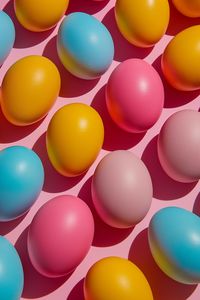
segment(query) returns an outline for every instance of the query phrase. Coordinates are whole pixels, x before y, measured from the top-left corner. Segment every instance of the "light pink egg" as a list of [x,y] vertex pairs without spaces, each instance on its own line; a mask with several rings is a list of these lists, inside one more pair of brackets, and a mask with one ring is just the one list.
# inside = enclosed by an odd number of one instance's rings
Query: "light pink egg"
[[59,196],[54,198],[42,206],[36,214],[30,226],[28,236],[28,251],[31,262],[38,272],[47,277],[58,277],[63,276],[74,270],[81,262],[89,251],[92,243],[94,232],[94,222],[92,214],[88,206],[80,199],[74,196]]
[[119,150],[108,154],[99,163],[95,171],[92,182],[92,196],[95,208],[104,222],[113,227],[120,228],[125,228],[132,227],[143,219],[147,213],[150,207],[152,199],[152,182],[148,171],[144,163],[131,152],[123,150]]
[[164,103],[164,90],[162,82],[157,72],[153,67],[143,60],[139,59],[129,59],[118,65],[111,75],[108,82],[106,90],[106,101],[108,110],[114,122],[120,127],[126,131],[136,133],[146,131],[154,125],[160,116]]
[[200,177],[200,112],[192,110],[182,110],[171,115],[164,124],[160,132],[158,140],[158,154],[160,162],[163,168],[168,175],[175,180],[181,182],[192,182],[197,181]]

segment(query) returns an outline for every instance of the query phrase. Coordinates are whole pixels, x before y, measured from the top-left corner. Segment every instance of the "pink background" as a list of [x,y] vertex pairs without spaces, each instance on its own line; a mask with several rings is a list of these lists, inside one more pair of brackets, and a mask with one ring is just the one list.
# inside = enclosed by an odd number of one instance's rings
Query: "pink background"
[[[55,37],[59,26],[46,33],[32,33],[25,30],[17,23],[12,6],[13,1],[1,0],[0,7],[11,16],[16,26],[16,40],[14,48],[0,70],[0,82],[7,69],[17,60],[27,55],[35,54],[44,55],[50,58],[58,65],[62,78],[62,87],[60,95],[54,106],[46,118],[38,124],[24,128],[17,128],[8,123],[0,111],[0,149],[14,144],[27,146],[34,149],[42,159],[46,175],[43,191],[33,207],[25,216],[13,222],[0,224],[0,234],[6,236],[16,247],[22,259],[25,273],[25,285],[22,299],[74,300],[83,300],[82,289],[83,279],[89,267],[96,261],[103,257],[113,255],[117,256],[128,257],[139,266],[146,276],[152,288],[155,300],[197,300],[200,296],[200,288],[196,286],[190,286],[179,284],[171,280],[162,273],[155,264],[150,254],[147,242],[147,226],[152,215],[160,208],[170,205],[184,207],[200,215],[200,204],[199,183],[195,186],[191,184],[182,184],[172,180],[164,174],[158,162],[156,150],[156,137],[163,123],[167,117],[176,111],[187,108],[199,110],[199,101],[198,92],[177,92],[171,88],[164,82],[166,96],[165,101],[165,107],[159,120],[152,129],[145,134],[134,135],[123,132],[113,124],[106,110],[104,95],[104,87],[111,72],[118,63],[132,57],[143,58],[154,66],[159,72],[160,68],[160,56],[168,41],[179,31],[200,21],[184,18],[171,6],[171,20],[166,34],[154,48],[147,50],[137,49],[126,42],[117,30],[113,12],[114,0],[99,2],[94,2],[90,0],[72,0],[68,12],[77,11],[83,11],[94,15],[105,24],[112,34],[115,45],[115,57],[111,67],[99,81],[86,81],[74,78],[59,63],[55,47]],[[67,194],[78,195],[90,205],[92,210],[90,191],[90,185],[91,177],[99,160],[108,152],[117,149],[128,149],[141,157],[146,164],[151,174],[154,188],[154,198],[150,211],[144,220],[132,230],[119,230],[113,229],[103,224],[94,213],[96,230],[93,245],[87,256],[81,264],[68,278],[56,279],[47,279],[38,274],[31,265],[27,257],[26,242],[27,228],[39,207],[56,195]],[[69,179],[62,177],[55,172],[50,165],[47,158],[44,139],[44,134],[50,119],[56,110],[65,104],[74,102],[83,102],[91,105],[98,110],[103,119],[105,127],[105,142],[102,150],[97,160],[84,177],[77,179]]]

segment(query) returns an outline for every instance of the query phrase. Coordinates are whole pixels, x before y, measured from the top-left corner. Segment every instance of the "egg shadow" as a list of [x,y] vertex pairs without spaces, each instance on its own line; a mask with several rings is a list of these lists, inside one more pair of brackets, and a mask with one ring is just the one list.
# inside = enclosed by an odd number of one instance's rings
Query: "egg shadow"
[[156,264],[151,254],[148,241],[148,230],[144,229],[135,239],[132,244],[129,251],[129,260],[130,260],[139,267],[146,277],[149,284],[150,284],[153,294],[154,300],[170,300],[168,299],[186,300],[193,293],[197,286],[198,285],[187,285],[179,283],[173,280],[163,273],[159,267]]
[[68,10],[67,8],[66,14],[72,13],[75,12],[84,12],[90,14],[94,14],[101,10],[108,4],[109,0],[100,1],[84,0],[70,0]]
[[72,274],[70,274],[64,277],[58,278],[49,278],[45,277],[38,273],[32,265],[29,258],[28,253],[27,246],[27,242],[28,226],[22,233],[17,240],[15,245],[16,249],[18,252],[21,259],[24,272],[24,287],[22,295],[22,297],[26,298],[31,299],[42,297],[47,295],[54,291],[66,282]]
[[129,149],[136,145],[142,140],[146,133],[138,133],[140,134],[129,133],[123,130],[116,125],[112,120],[108,112],[106,104],[105,93],[105,86],[103,86],[98,92],[95,96],[91,104],[91,105],[100,115],[103,121],[104,125],[105,133],[104,140],[103,149],[110,151],[122,149],[125,150]]
[[34,46],[39,44],[43,41],[53,32],[55,28],[42,32],[33,32],[26,29],[20,24],[16,17],[14,9],[14,1],[9,1],[4,8],[3,11],[8,14],[11,18],[13,22],[15,27],[16,35],[14,46],[14,48],[26,48]]
[[70,189],[79,183],[79,182],[85,175],[85,174],[75,177],[71,178],[69,177],[65,177],[61,175],[54,169],[49,160],[46,148],[46,133],[43,133],[36,142],[33,147],[33,150],[37,153],[41,160],[43,164],[45,176],[44,182],[43,189],[45,192],[54,193],[62,192]]
[[193,209],[193,213],[194,213],[200,217],[200,193],[199,193],[196,198],[194,202]]
[[159,56],[153,63],[152,65],[156,70],[159,74],[162,80],[164,88],[165,94],[165,98],[164,107],[167,108],[172,108],[181,106],[186,104],[190,102],[199,96],[200,92],[200,90],[192,91],[181,91],[177,90],[170,85],[166,80],[163,74],[161,67],[161,57],[163,56]]
[[17,219],[6,222],[0,222],[0,235],[3,236],[7,234],[13,230],[23,221],[26,216],[28,212],[18,218]]
[[168,27],[166,33],[169,35],[175,35],[181,31],[189,27],[200,24],[200,18],[193,18],[187,17],[180,13],[175,7],[172,2],[172,0],[169,0],[170,8],[170,19]]
[[158,136],[155,136],[149,143],[146,147],[142,155],[142,159],[148,169],[151,176],[153,187],[153,197],[162,200],[174,200],[182,197],[186,195],[194,188],[197,183],[198,182],[190,183],[181,183],[172,179],[165,173],[160,164],[157,151],[157,142]]
[[86,80],[78,78],[74,76],[65,69],[60,60],[58,56],[57,51],[56,41],[57,37],[53,37],[46,45],[43,52],[43,56],[44,56],[50,59],[57,67],[60,73],[61,79],[61,87],[59,96],[62,97],[71,98],[80,96],[87,93],[95,87],[99,80],[99,79],[90,80]]
[[66,300],[84,300],[84,293],[83,291],[84,279],[81,280],[74,286],[72,290],[68,296]]
[[153,48],[154,47],[147,48],[143,48],[137,47],[128,42],[122,35],[119,30],[117,26],[117,24],[115,18],[114,8],[112,8],[105,16],[102,21],[102,22],[107,28],[111,34],[113,39],[115,49],[114,60],[121,62],[128,59],[133,58],[140,58],[140,59],[144,58],[149,55]]
[[108,247],[119,243],[129,236],[130,234],[133,230],[133,228],[123,229],[119,229],[111,227],[102,221],[98,215],[94,207],[91,194],[91,187],[92,177],[90,177],[85,183],[82,187],[78,195],[81,199],[85,201],[90,208],[92,212],[94,218],[95,226],[95,231],[93,243],[93,246],[100,247]]

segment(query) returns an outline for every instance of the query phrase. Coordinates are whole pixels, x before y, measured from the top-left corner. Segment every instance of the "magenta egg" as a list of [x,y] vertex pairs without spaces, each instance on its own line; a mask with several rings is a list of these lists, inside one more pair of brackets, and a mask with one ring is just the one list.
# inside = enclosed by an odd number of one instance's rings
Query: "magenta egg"
[[106,102],[109,113],[114,122],[120,127],[126,131],[136,133],[146,131],[154,125],[160,116],[164,103],[164,88],[160,77],[156,70],[153,67],[143,60],[139,59],[129,59],[118,65],[109,78],[106,90]]
[[82,261],[90,249],[93,240],[94,230],[94,222],[92,214],[88,206],[80,199],[74,196],[65,195],[56,197],[49,201],[40,208],[33,219],[30,225],[28,235],[28,251],[31,262],[38,272],[47,277],[58,277],[63,276],[74,270]]
[[171,115],[166,121],[161,129],[158,139],[158,154],[161,165],[166,173],[173,179],[177,181],[185,183],[190,182],[196,181],[200,179],[200,112],[192,110],[182,110]]
[[131,152],[123,150],[119,150],[108,154],[101,160],[96,169],[92,181],[92,199],[97,212],[104,222],[113,227],[120,228],[127,228],[132,227],[143,219],[147,213],[150,207],[152,199],[152,185],[151,178],[147,169],[143,162]]

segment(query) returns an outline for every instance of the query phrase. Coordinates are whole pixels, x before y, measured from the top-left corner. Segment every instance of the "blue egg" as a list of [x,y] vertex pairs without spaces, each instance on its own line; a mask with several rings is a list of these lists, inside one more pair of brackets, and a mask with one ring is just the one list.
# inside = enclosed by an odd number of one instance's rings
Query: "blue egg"
[[163,272],[176,281],[186,284],[195,284],[200,283],[200,218],[196,215],[182,208],[174,207],[167,207],[157,212],[152,218],[149,227],[149,243],[152,254],[156,262]]
[[1,66],[9,54],[11,50],[13,47],[15,39],[15,28],[13,23],[11,19],[4,11],[0,11],[0,66]]
[[23,290],[24,280],[24,275],[22,266],[20,258],[16,250],[12,244],[5,238],[1,236],[0,237],[0,299],[3,300],[19,300],[21,296]]
[[114,46],[112,38],[108,30],[102,23],[92,16],[85,13],[77,12],[69,15],[63,20],[59,29],[57,41],[57,48],[59,57],[66,69],[74,75],[80,78],[85,79],[92,79],[100,77],[109,67],[112,62],[114,54]]
[[9,221],[14,219],[22,215],[29,210],[38,197],[42,189],[44,181],[44,171],[42,163],[40,159],[35,152],[25,147],[19,146],[15,146],[6,148],[0,152],[0,221]]

